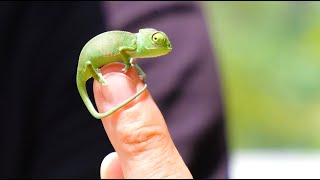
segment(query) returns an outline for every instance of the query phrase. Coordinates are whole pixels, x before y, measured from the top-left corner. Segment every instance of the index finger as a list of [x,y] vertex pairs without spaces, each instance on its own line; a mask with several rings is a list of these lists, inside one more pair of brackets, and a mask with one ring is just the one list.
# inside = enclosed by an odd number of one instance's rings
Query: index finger
[[[173,142],[170,135],[164,119],[148,90],[146,90],[134,100],[108,117],[102,119],[102,122],[110,141],[118,154],[122,170],[125,178],[154,178],[173,177],[188,178],[192,177],[188,169],[184,163]],[[115,106],[130,97],[144,86],[138,75],[131,67],[125,76],[121,71],[124,64],[116,63],[104,66],[101,70],[102,74],[105,74],[104,78],[108,81],[108,86],[103,86],[95,80],[94,85],[94,95],[99,112],[104,112]]]

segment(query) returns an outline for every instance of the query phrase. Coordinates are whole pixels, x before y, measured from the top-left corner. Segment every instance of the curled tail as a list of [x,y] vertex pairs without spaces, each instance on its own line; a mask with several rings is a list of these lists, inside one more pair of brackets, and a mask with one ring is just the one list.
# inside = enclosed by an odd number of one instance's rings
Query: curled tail
[[138,92],[120,104],[106,112],[102,113],[98,113],[92,103],[88,95],[86,88],[86,81],[82,82],[79,82],[81,81],[77,79],[77,87],[81,97],[84,103],[91,114],[91,115],[97,119],[100,119],[106,117],[110,115],[133,100],[138,96],[147,88],[147,84]]

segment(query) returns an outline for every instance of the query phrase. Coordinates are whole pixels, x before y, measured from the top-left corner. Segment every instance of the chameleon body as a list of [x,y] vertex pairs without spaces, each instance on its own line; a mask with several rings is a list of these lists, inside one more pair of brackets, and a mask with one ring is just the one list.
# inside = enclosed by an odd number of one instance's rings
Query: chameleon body
[[109,112],[100,113],[96,111],[88,95],[86,88],[86,81],[92,77],[103,85],[107,85],[108,84],[102,76],[100,69],[104,65],[121,60],[124,62],[125,66],[123,70],[125,74],[130,67],[136,68],[135,69],[143,81],[146,75],[141,68],[136,63],[136,58],[148,58],[161,56],[169,53],[172,49],[169,39],[165,33],[151,28],[147,28],[143,29],[140,29],[138,33],[133,33],[125,31],[108,31],[100,34],[94,37],[85,44],[81,51],[79,58],[76,78],[77,88],[84,103],[91,115],[97,119],[100,119],[108,116],[127,104],[141,94],[147,87],[146,83],[143,88],[135,94],[120,104],[108,111]]

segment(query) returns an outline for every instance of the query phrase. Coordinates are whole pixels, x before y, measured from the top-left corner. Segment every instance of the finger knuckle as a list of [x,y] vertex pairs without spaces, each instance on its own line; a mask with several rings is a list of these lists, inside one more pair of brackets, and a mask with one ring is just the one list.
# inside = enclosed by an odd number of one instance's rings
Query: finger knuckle
[[136,155],[143,152],[159,147],[164,141],[166,137],[167,136],[162,127],[155,125],[153,126],[143,126],[135,128],[132,130],[122,131],[121,135],[121,139],[124,152],[125,151],[131,155]]

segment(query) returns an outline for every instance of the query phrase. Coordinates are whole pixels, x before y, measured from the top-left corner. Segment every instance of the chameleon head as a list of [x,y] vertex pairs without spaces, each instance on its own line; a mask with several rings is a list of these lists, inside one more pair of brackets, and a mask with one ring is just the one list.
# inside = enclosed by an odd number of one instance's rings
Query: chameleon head
[[151,28],[146,28],[144,29],[140,29],[137,37],[137,41],[138,51],[140,55],[140,57],[144,57],[144,58],[161,56],[166,54],[172,51],[171,43],[170,43],[169,39],[165,33]]

